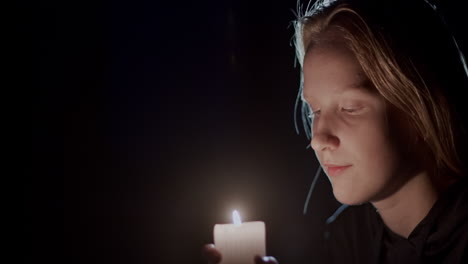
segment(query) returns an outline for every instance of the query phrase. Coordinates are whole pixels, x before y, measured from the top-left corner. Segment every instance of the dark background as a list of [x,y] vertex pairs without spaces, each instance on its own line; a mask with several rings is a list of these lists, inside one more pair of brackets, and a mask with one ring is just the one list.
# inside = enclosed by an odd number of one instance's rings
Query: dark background
[[[24,262],[70,263],[203,263],[200,254],[201,245],[212,242],[213,224],[230,222],[230,212],[238,208],[245,221],[263,220],[267,228],[267,252],[283,263],[313,263],[325,220],[338,206],[332,195],[328,181],[321,176],[306,216],[302,214],[303,204],[317,164],[304,134],[297,135],[294,126],[294,104],[299,84],[299,68],[294,66],[294,50],[291,44],[293,28],[288,25],[293,20],[296,1],[209,1],[116,1],[108,2],[60,1],[22,5],[31,22],[20,30],[32,35],[33,59],[31,65],[33,80],[31,112],[32,116],[32,181],[25,185],[26,209],[25,236],[32,238],[30,246],[23,256]],[[446,1],[442,9],[465,51],[466,38],[463,14],[456,1]]]

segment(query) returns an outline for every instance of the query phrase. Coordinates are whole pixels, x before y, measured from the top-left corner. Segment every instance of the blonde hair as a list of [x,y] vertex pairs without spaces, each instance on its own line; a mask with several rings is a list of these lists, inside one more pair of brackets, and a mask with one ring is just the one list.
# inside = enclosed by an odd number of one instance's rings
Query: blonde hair
[[[294,22],[295,32],[294,41],[297,59],[302,68],[306,50],[312,48],[323,38],[323,34],[331,29],[336,30],[341,35],[347,46],[355,55],[364,72],[375,88],[385,99],[389,103],[405,114],[414,126],[416,133],[430,151],[429,155],[434,167],[434,173],[438,174],[452,172],[451,174],[460,175],[463,170],[457,147],[454,114],[441,89],[438,85],[425,81],[411,59],[405,56],[401,56],[397,51],[393,50],[386,35],[381,31],[371,28],[364,18],[354,9],[346,4],[335,5],[330,8],[330,1],[322,1],[311,8],[301,15],[299,10],[298,18]],[[301,70],[301,84],[295,108],[301,107],[303,124],[307,135],[312,138],[311,128],[313,120],[308,117],[311,109],[303,97],[303,76]]]

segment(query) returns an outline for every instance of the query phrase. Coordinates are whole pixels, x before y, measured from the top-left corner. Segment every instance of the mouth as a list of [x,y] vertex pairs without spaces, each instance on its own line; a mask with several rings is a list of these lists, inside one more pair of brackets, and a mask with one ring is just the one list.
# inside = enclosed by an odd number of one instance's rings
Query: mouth
[[351,167],[352,165],[341,166],[331,165],[325,165],[326,170],[328,175],[331,177],[335,177],[341,174],[347,169]]

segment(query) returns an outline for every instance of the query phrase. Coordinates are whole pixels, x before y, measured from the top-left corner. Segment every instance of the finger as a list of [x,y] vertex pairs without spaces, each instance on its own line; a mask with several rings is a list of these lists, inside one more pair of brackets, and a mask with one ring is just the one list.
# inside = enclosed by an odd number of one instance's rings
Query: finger
[[222,257],[221,258],[221,253],[216,249],[214,244],[207,244],[203,246],[202,250],[202,254],[207,261],[212,264],[218,263],[221,261]]
[[266,256],[262,257],[257,255],[254,260],[255,260],[255,264],[278,264],[277,260],[274,257],[270,256]]

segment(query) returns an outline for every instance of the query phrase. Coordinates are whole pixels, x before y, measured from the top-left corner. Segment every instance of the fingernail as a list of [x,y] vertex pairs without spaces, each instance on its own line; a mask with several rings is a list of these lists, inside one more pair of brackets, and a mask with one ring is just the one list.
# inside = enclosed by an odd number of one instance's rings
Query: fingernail
[[264,256],[263,258],[262,256],[262,261],[266,262],[267,263],[276,263],[276,259],[274,257],[268,256]]

